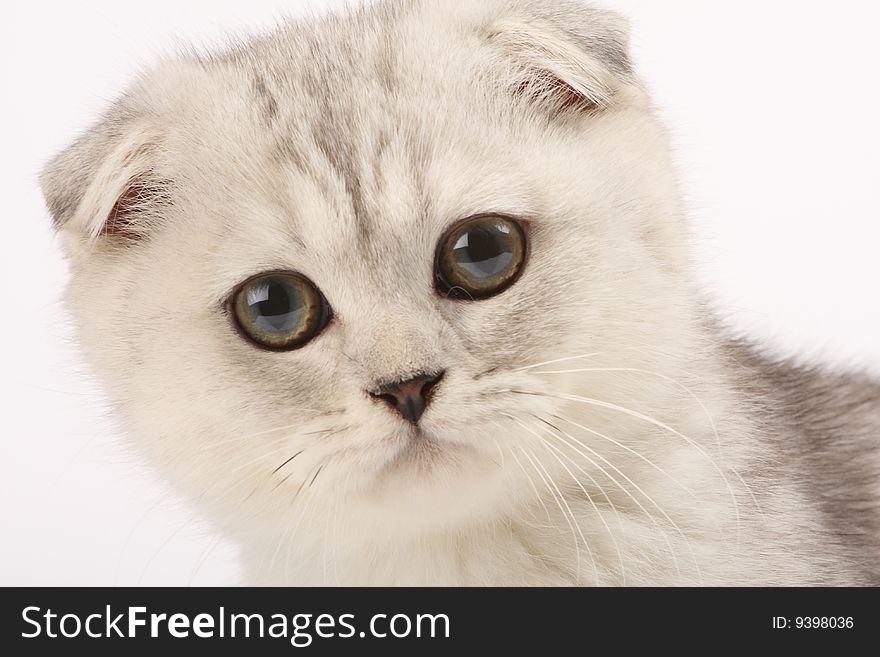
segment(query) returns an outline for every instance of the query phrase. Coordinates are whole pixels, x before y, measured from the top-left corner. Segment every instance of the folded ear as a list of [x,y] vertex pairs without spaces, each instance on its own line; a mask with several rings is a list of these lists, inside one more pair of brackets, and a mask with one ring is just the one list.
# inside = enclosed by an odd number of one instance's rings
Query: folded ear
[[625,19],[615,13],[563,0],[528,3],[503,3],[502,15],[488,22],[485,35],[507,64],[508,83],[513,94],[524,97],[554,116],[569,112],[579,113],[600,111],[612,105],[622,89],[635,83],[628,51],[628,26]]
[[119,123],[106,119],[49,163],[42,173],[41,184],[46,201],[57,227],[72,231],[89,240],[102,238],[130,241],[144,236],[151,218],[160,205],[166,202],[168,183],[155,176],[152,159],[157,147],[156,137],[144,126],[126,122]]
[[163,138],[157,107],[151,104],[146,78],[142,80],[110,108],[98,123],[49,163],[42,172],[40,181],[44,197],[57,228],[88,242],[100,241],[108,245],[130,244],[145,237],[170,201],[171,181],[158,171]]
[[42,173],[40,181],[45,199],[57,228],[74,233],[87,241],[104,240],[111,244],[130,243],[144,237],[164,206],[168,203],[170,182],[157,174],[155,164],[161,138],[144,117],[132,116],[121,107],[114,107],[103,120],[50,162]]

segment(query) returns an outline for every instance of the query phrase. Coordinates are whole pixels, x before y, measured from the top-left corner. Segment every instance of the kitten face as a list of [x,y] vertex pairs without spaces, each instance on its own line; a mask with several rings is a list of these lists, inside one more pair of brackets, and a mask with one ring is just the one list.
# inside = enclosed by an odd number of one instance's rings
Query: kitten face
[[[86,351],[105,381],[126,428],[183,489],[204,503],[225,526],[246,534],[253,525],[291,534],[316,509],[343,509],[352,525],[406,535],[472,522],[533,503],[535,477],[552,479],[573,466],[544,455],[535,463],[544,432],[564,418],[602,427],[601,412],[575,403],[571,396],[613,398],[643,394],[632,382],[576,372],[543,373],[542,363],[594,353],[593,364],[627,363],[668,370],[687,348],[678,333],[689,320],[677,206],[663,138],[629,73],[616,22],[605,14],[556,2],[557,13],[539,16],[513,3],[485,2],[458,6],[409,3],[397,10],[388,5],[345,19],[299,24],[220,58],[167,63],[141,81],[98,127],[48,168],[44,185],[72,258],[73,274],[69,295]],[[506,216],[522,227],[527,244],[522,272],[508,288],[484,299],[453,298],[437,288],[437,246],[455,223],[480,214]],[[230,313],[229,298],[244,281],[266,272],[294,272],[314,284],[330,307],[329,322],[311,339],[292,351],[263,350],[241,336]],[[416,426],[373,395],[384,383],[443,372]],[[145,190],[125,208],[118,203],[134,180]],[[664,362],[653,352],[632,349],[664,343]]]

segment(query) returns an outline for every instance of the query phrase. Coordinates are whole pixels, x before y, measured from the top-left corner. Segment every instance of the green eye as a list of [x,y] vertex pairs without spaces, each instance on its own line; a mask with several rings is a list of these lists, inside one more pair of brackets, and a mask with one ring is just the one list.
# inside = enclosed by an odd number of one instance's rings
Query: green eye
[[485,215],[467,219],[453,226],[439,242],[436,260],[436,278],[438,291],[450,298],[475,300],[489,297],[501,292],[514,283],[521,272],[525,262],[527,246],[525,233],[520,223],[507,217],[495,215]]
[[262,274],[249,279],[239,286],[230,299],[229,306],[236,326],[245,337],[262,348],[279,351],[292,350],[301,347],[318,335],[330,319],[330,309],[324,297],[313,283],[300,274],[280,272]]

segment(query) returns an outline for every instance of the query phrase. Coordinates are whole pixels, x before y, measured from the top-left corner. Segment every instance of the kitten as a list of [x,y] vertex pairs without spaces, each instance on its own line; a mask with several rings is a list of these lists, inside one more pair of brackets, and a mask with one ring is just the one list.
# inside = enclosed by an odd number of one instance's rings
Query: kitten
[[93,128],[46,167],[42,187],[73,269],[68,297],[85,353],[102,379],[125,429],[153,463],[239,545],[249,584],[599,585],[878,584],[880,535],[880,385],[764,361],[743,345],[726,342],[700,301],[689,271],[686,230],[664,136],[628,56],[626,25],[617,15],[569,0],[406,1],[383,2],[340,16],[296,22],[220,54],[167,60],[139,79]]

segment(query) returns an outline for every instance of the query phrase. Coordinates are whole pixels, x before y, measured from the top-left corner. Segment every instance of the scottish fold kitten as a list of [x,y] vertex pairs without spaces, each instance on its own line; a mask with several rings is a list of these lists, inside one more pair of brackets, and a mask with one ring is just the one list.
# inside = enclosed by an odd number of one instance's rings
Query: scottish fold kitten
[[723,338],[690,281],[686,231],[664,135],[627,54],[627,25],[610,12],[567,0],[380,1],[342,16],[297,21],[224,52],[166,60],[141,77],[94,127],[45,167],[42,188],[72,266],[68,300],[86,355],[106,386],[123,427],[150,460],[239,545],[249,584],[603,585],[880,584],[880,385],[772,363]]

